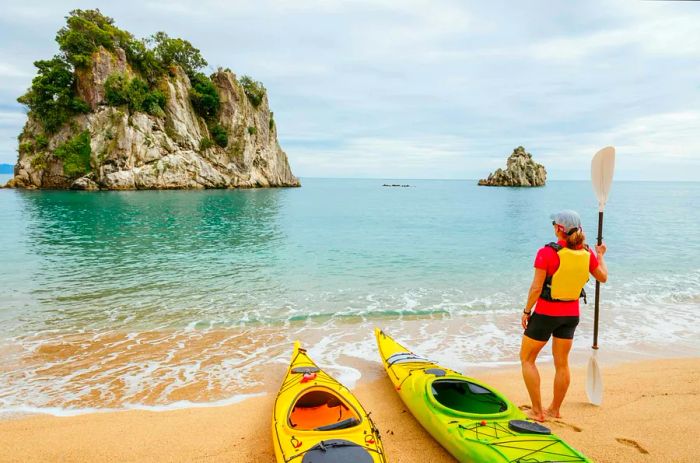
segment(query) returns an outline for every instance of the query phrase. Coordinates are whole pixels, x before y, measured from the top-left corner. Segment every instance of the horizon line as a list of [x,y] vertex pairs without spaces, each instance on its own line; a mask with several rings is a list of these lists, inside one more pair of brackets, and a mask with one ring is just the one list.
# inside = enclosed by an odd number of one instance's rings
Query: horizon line
[[[298,178],[334,180],[399,180],[403,181],[418,180],[461,181],[473,181],[478,182],[479,178],[425,178],[403,177],[339,177],[317,176],[297,176]],[[700,183],[700,180],[663,180],[641,179],[621,179],[614,182],[667,182],[690,183]],[[590,178],[556,178],[558,179],[547,180],[547,182],[570,181],[590,182]]]
[[[444,177],[440,178],[432,177],[426,177],[422,178],[416,177],[404,177],[368,176],[364,177],[346,176],[315,176],[301,175],[297,178],[304,179],[335,180],[386,180],[409,181],[459,181],[478,182],[479,178],[464,178]],[[700,183],[700,180],[690,180],[668,179],[661,180],[651,179],[620,179],[615,182],[646,182],[650,183],[657,182],[661,183],[665,182],[682,183]],[[557,178],[555,179],[547,180],[547,182],[572,181],[581,182],[590,181],[590,178]],[[0,163],[0,165],[14,166],[14,164],[4,163]],[[13,175],[13,173],[0,174],[1,175]]]

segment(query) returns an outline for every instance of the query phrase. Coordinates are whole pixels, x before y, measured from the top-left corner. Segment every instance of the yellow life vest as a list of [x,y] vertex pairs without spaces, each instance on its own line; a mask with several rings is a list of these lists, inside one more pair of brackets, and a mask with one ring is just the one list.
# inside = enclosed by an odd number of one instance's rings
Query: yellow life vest
[[553,301],[574,301],[581,297],[587,297],[583,289],[589,278],[589,273],[590,253],[588,249],[575,250],[564,247],[556,243],[550,243],[546,245],[552,248],[557,252],[559,259],[559,266],[556,272],[552,275],[546,277],[542,292],[540,297],[546,300]]

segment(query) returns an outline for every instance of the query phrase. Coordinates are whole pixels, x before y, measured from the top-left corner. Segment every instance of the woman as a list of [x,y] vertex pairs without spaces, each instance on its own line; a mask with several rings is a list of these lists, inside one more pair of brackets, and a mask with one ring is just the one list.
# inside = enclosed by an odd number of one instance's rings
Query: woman
[[[538,251],[534,264],[535,270],[527,301],[522,317],[522,326],[525,331],[522,341],[520,355],[523,376],[532,404],[530,418],[543,422],[546,416],[561,418],[560,408],[570,383],[568,357],[572,346],[574,333],[579,321],[579,297],[586,297],[583,288],[590,274],[603,284],[607,279],[608,273],[604,259],[606,245],[595,246],[595,254],[586,245],[579,215],[575,211],[565,210],[551,216],[557,242],[547,244]],[[552,402],[545,411],[542,407],[540,389],[540,378],[535,362],[539,353],[548,341],[553,336],[552,351],[555,368],[555,374]]]

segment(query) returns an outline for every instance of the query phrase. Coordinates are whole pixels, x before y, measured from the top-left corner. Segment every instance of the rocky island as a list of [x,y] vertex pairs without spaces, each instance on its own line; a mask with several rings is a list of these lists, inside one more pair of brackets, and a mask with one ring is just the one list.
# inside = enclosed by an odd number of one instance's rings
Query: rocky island
[[188,41],[159,32],[147,39],[140,39],[114,25],[114,21],[97,10],[74,10],[67,17],[67,23],[55,36],[61,52],[52,59],[34,62],[38,72],[29,90],[17,100],[29,109],[27,123],[19,137],[18,160],[8,187],[98,190],[215,188],[299,186],[300,182],[292,173],[285,153],[278,144],[276,126],[264,86],[247,76],[239,78],[229,69],[220,69],[208,76],[200,72],[208,63]]
[[487,179],[480,179],[477,185],[488,186],[533,187],[544,186],[546,181],[546,170],[544,166],[535,162],[532,158],[531,154],[526,152],[524,147],[517,146],[507,160],[507,166],[506,171],[500,168],[489,175]]

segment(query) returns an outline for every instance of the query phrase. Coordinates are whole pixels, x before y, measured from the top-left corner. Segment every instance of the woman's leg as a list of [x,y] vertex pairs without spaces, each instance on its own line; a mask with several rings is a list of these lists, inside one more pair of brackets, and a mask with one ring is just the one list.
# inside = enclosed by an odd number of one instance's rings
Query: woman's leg
[[551,416],[557,418],[561,418],[560,409],[562,403],[564,399],[570,383],[570,373],[568,361],[569,353],[572,347],[573,339],[566,339],[553,337],[552,351],[554,360],[555,370],[555,374],[553,390],[553,399],[549,407],[547,408],[546,413]]
[[544,421],[545,418],[541,403],[540,384],[540,377],[535,362],[539,353],[546,343],[546,341],[538,341],[527,336],[523,336],[521,347],[520,356],[523,378],[531,400],[532,406],[530,417],[537,421]]

